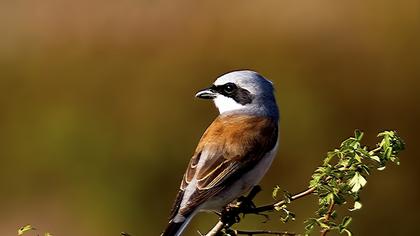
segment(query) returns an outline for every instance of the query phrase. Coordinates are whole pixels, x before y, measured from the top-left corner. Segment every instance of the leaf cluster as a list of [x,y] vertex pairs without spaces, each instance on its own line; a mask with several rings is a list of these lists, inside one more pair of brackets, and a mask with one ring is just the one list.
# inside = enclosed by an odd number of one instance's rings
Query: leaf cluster
[[361,209],[362,205],[360,198],[360,194],[367,182],[368,177],[373,169],[383,170],[389,162],[399,164],[398,153],[404,149],[404,143],[395,131],[385,131],[377,135],[381,139],[376,148],[371,150],[367,147],[362,145],[363,132],[356,130],[353,137],[351,137],[341,143],[340,147],[327,153],[322,165],[315,170],[309,183],[309,188],[315,188],[314,194],[318,196],[319,209],[317,210],[315,218],[311,218],[306,221],[306,235],[310,234],[315,227],[320,227],[322,231],[329,232],[327,231],[336,230],[340,233],[346,233],[351,236],[351,232],[348,227],[352,220],[350,216],[344,216],[340,222],[337,218],[337,212],[333,209],[337,206],[344,205],[352,201],[353,205],[349,210],[352,211]]

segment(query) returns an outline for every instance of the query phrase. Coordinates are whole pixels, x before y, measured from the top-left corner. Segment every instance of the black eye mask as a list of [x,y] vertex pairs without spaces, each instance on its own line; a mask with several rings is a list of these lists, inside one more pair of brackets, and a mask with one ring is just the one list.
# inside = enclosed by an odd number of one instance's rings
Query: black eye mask
[[233,83],[227,83],[223,85],[213,85],[210,89],[211,91],[216,92],[227,97],[229,97],[233,99],[238,103],[242,105],[244,105],[252,103],[254,96],[247,90],[240,87],[239,87]]

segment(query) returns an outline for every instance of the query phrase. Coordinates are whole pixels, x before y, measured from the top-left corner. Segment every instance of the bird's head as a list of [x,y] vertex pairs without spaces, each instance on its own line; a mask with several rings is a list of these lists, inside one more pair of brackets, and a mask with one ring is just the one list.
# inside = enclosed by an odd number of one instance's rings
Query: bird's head
[[236,71],[225,74],[216,79],[214,83],[211,87],[201,90],[196,95],[196,97],[204,99],[212,99],[221,114],[229,112],[244,113],[249,113],[259,115],[278,116],[278,111],[275,99],[273,86],[272,82],[266,79],[256,72],[247,70]]

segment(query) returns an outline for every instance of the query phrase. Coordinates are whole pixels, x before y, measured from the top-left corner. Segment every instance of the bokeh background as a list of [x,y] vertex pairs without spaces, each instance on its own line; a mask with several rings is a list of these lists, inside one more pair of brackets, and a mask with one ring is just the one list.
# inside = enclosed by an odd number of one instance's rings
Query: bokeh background
[[[281,148],[277,159],[262,183],[264,191],[257,198],[257,204],[271,202],[271,190],[276,184],[291,192],[303,190],[307,185],[310,176],[327,151],[334,148],[357,128],[364,130],[367,144],[374,145],[377,133],[385,129],[396,129],[407,142],[407,150],[402,153],[402,165],[373,173],[362,196],[364,206],[361,211],[353,213],[352,229],[356,235],[415,235],[417,231],[420,194],[419,183],[419,159],[417,155],[420,107],[420,1],[291,1],[155,1],[43,0],[39,1],[1,0],[0,8],[0,235],[16,235],[17,227],[30,223],[42,231],[48,231],[58,236],[90,235],[111,236],[125,231],[135,236],[158,235],[164,227],[184,169],[202,132],[217,114],[213,104],[193,98],[196,91],[211,84],[215,78],[226,72],[238,69],[255,69],[275,83],[281,111]],[[263,218],[250,216],[241,225],[242,229],[275,229],[303,232],[303,220],[311,216],[316,208],[316,198],[307,198],[291,206],[298,216],[295,222],[283,226],[275,215],[270,223],[262,224]],[[196,230],[204,232],[218,219],[215,215],[201,214],[193,222],[187,235],[197,235]]]

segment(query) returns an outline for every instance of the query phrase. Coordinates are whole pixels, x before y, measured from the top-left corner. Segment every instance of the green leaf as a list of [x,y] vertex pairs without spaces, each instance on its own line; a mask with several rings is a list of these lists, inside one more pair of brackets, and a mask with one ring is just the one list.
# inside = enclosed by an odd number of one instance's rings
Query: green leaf
[[290,192],[286,191],[282,191],[284,192],[283,196],[286,203],[290,203],[292,200],[292,196],[293,196]]
[[305,235],[309,235],[312,231],[314,227],[318,224],[317,221],[318,220],[314,218],[311,218],[307,219],[304,223],[306,224],[305,229]]
[[360,163],[362,160],[361,156],[360,156],[357,154],[355,154],[355,158],[354,156],[355,160],[356,160]]
[[317,222],[320,227],[324,229],[330,229],[330,226],[327,224],[319,220]]
[[363,137],[364,133],[363,132],[359,130],[355,130],[354,135],[356,140],[360,141]]
[[350,224],[352,220],[353,219],[349,216],[345,216],[343,219],[343,220],[341,224],[341,225],[343,228],[347,228]]
[[392,153],[392,147],[387,147],[384,153],[384,156],[385,160],[390,160]]
[[19,236],[22,235],[28,231],[32,230],[36,230],[37,229],[33,227],[29,224],[27,225],[26,225],[22,227],[18,230],[18,234]]
[[354,205],[352,209],[348,209],[351,211],[353,211],[358,210],[362,208],[362,203],[358,201],[356,201],[355,200]]
[[324,160],[323,164],[324,166],[328,164],[335,155],[336,157],[337,152],[335,152],[339,150],[334,150],[336,151],[331,151],[327,153],[327,156]]
[[379,157],[377,156],[370,156],[371,159],[376,161],[380,163],[381,163],[381,161]]
[[385,166],[381,166],[383,167],[378,167],[377,170],[381,171],[385,169],[387,167]]
[[361,188],[365,186],[367,182],[365,178],[358,172],[355,172],[355,174],[351,180],[349,181],[349,185],[353,188],[350,190],[354,193],[358,192]]
[[272,194],[272,198],[275,199],[277,199],[277,195],[279,191],[280,190],[282,189],[278,186],[276,186],[273,190]]

